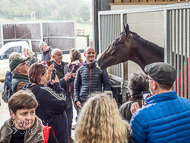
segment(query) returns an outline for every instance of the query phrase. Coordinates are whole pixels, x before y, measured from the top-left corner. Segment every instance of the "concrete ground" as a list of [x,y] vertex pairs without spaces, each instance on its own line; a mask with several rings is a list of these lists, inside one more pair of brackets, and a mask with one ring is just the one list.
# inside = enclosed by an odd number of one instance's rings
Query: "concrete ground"
[[[4,123],[4,122],[10,118],[8,107],[8,104],[6,103],[2,100],[2,96],[3,86],[4,84],[0,82],[0,104],[1,102],[0,109],[0,129],[1,127]],[[76,115],[76,111],[73,106],[73,118],[74,116],[73,120],[73,124],[76,124],[75,119]],[[74,136],[75,132],[73,129],[71,134],[73,139],[74,139]]]

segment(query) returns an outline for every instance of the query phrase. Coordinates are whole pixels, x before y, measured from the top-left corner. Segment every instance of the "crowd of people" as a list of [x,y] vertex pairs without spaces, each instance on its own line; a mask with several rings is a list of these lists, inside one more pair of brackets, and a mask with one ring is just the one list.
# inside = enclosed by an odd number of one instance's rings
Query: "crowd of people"
[[[169,142],[177,142],[184,143],[190,141],[190,101],[184,98],[177,96],[176,91],[172,91],[172,86],[175,81],[177,73],[174,67],[166,63],[153,63],[146,66],[145,71],[147,75],[139,73],[134,73],[130,76],[128,88],[130,93],[130,97],[127,102],[122,105],[118,108],[118,104],[111,94],[108,95],[112,90],[110,79],[106,70],[101,70],[97,64],[95,49],[91,47],[85,48],[84,53],[85,61],[82,60],[80,51],[76,49],[70,49],[70,64],[63,61],[62,51],[57,48],[52,48],[42,41],[39,44],[39,48],[42,52],[42,59],[38,61],[38,59],[32,51],[26,48],[23,49],[22,54],[26,57],[22,57],[20,53],[14,52],[9,56],[9,65],[10,69],[5,76],[5,84],[11,91],[8,103],[10,117],[0,129],[0,143],[74,143],[72,142],[81,143],[137,143],[152,142],[156,143]],[[73,104],[77,112],[77,122],[75,132],[75,141],[71,136],[73,113]],[[149,96],[143,97],[145,91],[150,91]]]

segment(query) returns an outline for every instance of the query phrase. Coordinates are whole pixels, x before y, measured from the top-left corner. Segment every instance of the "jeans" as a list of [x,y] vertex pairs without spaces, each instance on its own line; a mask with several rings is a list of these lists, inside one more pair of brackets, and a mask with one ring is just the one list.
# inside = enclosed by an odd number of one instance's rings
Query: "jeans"
[[68,125],[69,137],[71,137],[71,129],[72,125],[73,113],[73,107],[72,106],[66,110],[66,112],[68,120]]

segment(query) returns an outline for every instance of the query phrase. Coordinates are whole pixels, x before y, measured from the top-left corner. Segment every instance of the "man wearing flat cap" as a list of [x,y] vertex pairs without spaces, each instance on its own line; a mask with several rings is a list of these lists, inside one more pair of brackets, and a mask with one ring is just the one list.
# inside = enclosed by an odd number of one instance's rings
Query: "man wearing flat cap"
[[13,74],[12,83],[12,90],[13,94],[19,90],[20,90],[29,82],[28,75],[28,64],[25,62],[29,59],[27,58],[17,57],[13,59],[12,60],[9,65],[10,69]]
[[149,82],[149,88],[152,94],[152,96],[146,99],[148,103],[147,105],[139,109],[138,103],[134,103],[131,108],[131,111],[133,115],[130,124],[135,142],[140,143],[150,142],[159,143],[164,143],[173,142],[184,143],[190,141],[190,101],[184,98],[177,96],[176,91],[171,90],[173,84],[176,78],[176,70],[169,64],[161,62],[155,63],[150,64],[145,67],[145,71],[147,74],[147,82]]

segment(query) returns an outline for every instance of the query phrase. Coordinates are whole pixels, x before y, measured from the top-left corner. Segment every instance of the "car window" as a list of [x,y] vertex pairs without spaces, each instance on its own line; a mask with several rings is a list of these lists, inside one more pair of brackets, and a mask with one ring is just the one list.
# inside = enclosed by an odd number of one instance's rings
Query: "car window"
[[8,59],[10,54],[13,52],[16,52],[21,53],[22,51],[21,50],[21,46],[16,46],[18,47],[13,47],[9,48],[6,52],[5,50],[5,55],[4,59]]

